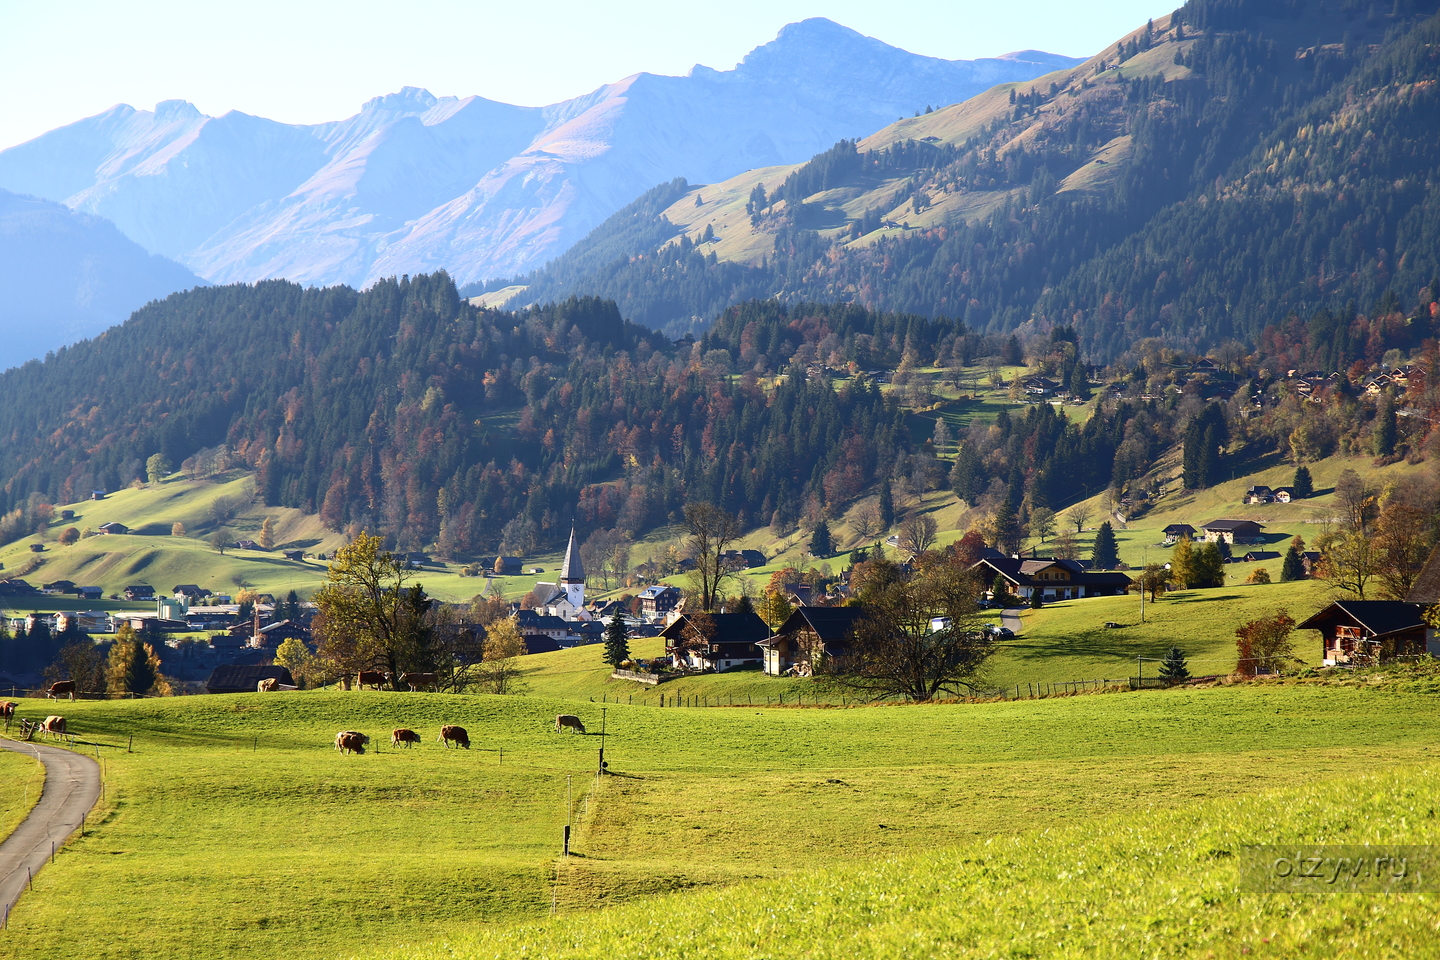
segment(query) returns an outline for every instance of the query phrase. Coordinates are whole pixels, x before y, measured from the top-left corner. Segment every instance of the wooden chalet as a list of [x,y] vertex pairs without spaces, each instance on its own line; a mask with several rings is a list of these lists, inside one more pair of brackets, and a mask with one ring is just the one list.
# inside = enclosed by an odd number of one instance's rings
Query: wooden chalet
[[244,693],[255,693],[259,681],[273,678],[279,683],[294,687],[295,681],[287,668],[275,666],[245,665],[230,664],[216,667],[206,684],[207,692],[213,694]]
[[1067,559],[1031,559],[1010,557],[980,560],[971,569],[980,573],[988,590],[995,592],[997,580],[1004,582],[1007,592],[1026,600],[1037,594],[1042,601],[1067,600],[1098,596],[1116,596],[1125,594],[1132,581],[1126,574],[1118,572],[1100,572],[1089,570],[1083,562]]
[[126,601],[147,600],[155,599],[155,592],[153,587],[146,585],[131,585],[124,588],[123,594]]
[[120,535],[129,534],[129,527],[119,522],[108,522],[100,525],[97,529],[99,533],[110,535]]
[[[663,630],[667,653],[674,657],[676,664],[699,670],[716,672],[739,667],[762,665],[763,655],[759,643],[769,638],[771,634],[768,625],[754,612],[745,613],[683,614]],[[705,640],[696,645],[690,641],[707,618],[710,626],[704,630]]]
[[1299,629],[1315,629],[1321,633],[1323,662],[1327,666],[1381,661],[1395,657],[1427,653],[1427,626],[1422,618],[1424,605],[1404,601],[1346,601],[1333,602],[1298,625]]
[[807,606],[795,611],[778,629],[774,637],[762,641],[757,645],[763,650],[765,674],[774,675],[810,676],[819,670],[824,661],[840,659],[849,654],[849,642],[866,612],[862,605],[835,607]]
[[1239,519],[1217,519],[1204,524],[1202,528],[1205,541],[1217,543],[1223,541],[1233,544],[1254,544],[1263,542],[1263,524],[1251,520]]

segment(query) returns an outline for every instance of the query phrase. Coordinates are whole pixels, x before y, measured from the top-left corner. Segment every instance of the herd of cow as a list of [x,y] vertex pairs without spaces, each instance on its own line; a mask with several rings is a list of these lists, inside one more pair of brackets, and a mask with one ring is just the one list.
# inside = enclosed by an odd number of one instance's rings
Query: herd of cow
[[[22,736],[27,740],[33,739],[35,733],[43,733],[51,737],[62,738],[67,734],[65,716],[52,715],[46,717],[43,721],[21,720]],[[8,730],[18,704],[12,701],[0,701],[0,720],[4,720],[6,730]]]
[[[335,737],[335,749],[342,754],[364,754],[366,745],[371,741],[369,736],[357,731],[339,731]],[[470,740],[465,728],[455,725],[442,725],[437,741],[449,748],[452,743],[458,748],[470,749]],[[398,728],[392,731],[392,745],[397,748],[404,745],[407,749],[423,741],[420,734],[410,728]],[[556,732],[568,729],[582,734],[586,732],[582,721],[575,715],[562,714],[556,716]]]

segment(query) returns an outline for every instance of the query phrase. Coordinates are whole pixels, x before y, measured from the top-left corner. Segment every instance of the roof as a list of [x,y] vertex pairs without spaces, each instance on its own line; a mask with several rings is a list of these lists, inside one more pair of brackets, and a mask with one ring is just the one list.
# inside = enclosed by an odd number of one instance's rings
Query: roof
[[[742,613],[717,613],[708,615],[716,628],[710,642],[743,642],[756,643],[767,638],[770,634],[769,626],[754,612]],[[668,639],[679,637],[681,632],[691,619],[691,615],[685,613],[667,627],[661,634]]]
[[578,547],[575,530],[573,524],[560,574],[560,583],[583,583],[585,579],[585,574]]
[[1244,561],[1251,562],[1274,559],[1281,556],[1280,552],[1274,551],[1258,550],[1260,551],[1250,551],[1244,555]]
[[657,599],[668,594],[666,592],[673,591],[679,594],[679,588],[669,585],[658,584],[646,588],[641,592],[639,596],[644,599]]
[[795,611],[775,632],[782,634],[807,629],[813,630],[822,642],[845,639],[853,632],[857,624],[868,613],[863,606],[804,607]]
[[1206,530],[1232,531],[1247,526],[1253,526],[1259,528],[1265,525],[1256,521],[1240,519],[1217,519],[1204,524],[1202,528]]
[[1195,528],[1191,525],[1186,523],[1172,523],[1164,528],[1163,532],[1168,533],[1172,531],[1179,532],[1186,532],[1184,531],[1194,532]]
[[1133,581],[1126,574],[1119,572],[1098,572],[1086,569],[1079,561],[1068,559],[1038,560],[1009,557],[977,560],[976,567],[985,565],[1018,585],[1039,585],[1048,589],[1057,585],[1055,581],[1036,581],[1034,575],[1053,566],[1059,566],[1070,574],[1070,583],[1075,585],[1125,587]]
[[254,692],[259,681],[272,678],[285,685],[294,685],[294,681],[289,670],[284,667],[230,664],[217,667],[212,673],[206,684],[207,692],[214,694],[225,693]]
[[1373,635],[1372,639],[1426,627],[1421,604],[1404,601],[1377,601],[1348,600],[1333,602],[1296,626],[1305,629],[1320,629],[1338,619],[1350,619],[1366,628]]

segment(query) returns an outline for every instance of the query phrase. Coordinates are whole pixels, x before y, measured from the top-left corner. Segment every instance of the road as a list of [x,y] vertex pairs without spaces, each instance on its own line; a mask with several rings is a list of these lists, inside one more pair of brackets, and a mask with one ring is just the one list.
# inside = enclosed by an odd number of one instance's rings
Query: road
[[81,826],[83,819],[99,798],[101,786],[99,766],[93,759],[77,753],[43,744],[0,739],[0,748],[37,757],[45,766],[45,778],[42,796],[27,817],[0,846],[0,914],[7,916],[25,889],[30,874],[38,874],[50,857],[52,848],[58,850],[67,838]]
[[1001,610],[1001,625],[1011,630],[1018,636],[1021,631],[1022,625],[1019,608],[1006,608]]

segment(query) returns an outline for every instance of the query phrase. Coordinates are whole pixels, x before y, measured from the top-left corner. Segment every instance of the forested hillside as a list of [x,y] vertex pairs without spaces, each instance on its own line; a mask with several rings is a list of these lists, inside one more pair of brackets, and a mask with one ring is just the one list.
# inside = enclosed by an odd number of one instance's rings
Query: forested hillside
[[1405,312],[1418,307],[1417,292],[1440,273],[1440,84],[1440,23],[1433,0],[1404,0],[1384,7],[1347,0],[1192,0],[1173,15],[1146,25],[1083,65],[894,125],[857,144],[846,141],[768,182],[736,185],[728,196],[697,186],[657,214],[655,196],[599,228],[573,253],[527,279],[527,298],[591,292],[616,300],[626,317],[656,327],[714,315],[722,304],[763,295],[790,301],[847,300],[875,308],[964,318],[975,329],[1004,332],[1030,321],[1074,325],[1091,359],[1113,359],[1140,337],[1161,336],[1174,345],[1201,349],[1231,338],[1254,342],[1269,324],[1322,311],[1370,311],[1388,296]]
[[[901,408],[863,380],[842,389],[794,375],[761,385],[754,374],[734,380],[724,348],[767,359],[778,371],[788,360],[783,339],[758,346],[712,338],[708,356],[698,347],[680,349],[620,317],[613,303],[580,298],[512,314],[479,310],[463,302],[446,274],[382,282],[360,294],[347,288],[309,289],[278,281],[194,290],[145,307],[121,328],[0,376],[0,511],[9,513],[5,527],[21,535],[41,501],[64,503],[144,478],[146,460],[156,453],[196,477],[237,463],[253,467],[265,503],[318,512],[331,529],[378,529],[409,550],[434,543],[447,555],[500,550],[521,554],[560,540],[574,517],[583,532],[603,528],[638,533],[671,520],[687,499],[721,502],[750,524],[797,516],[807,497],[870,485],[879,470],[890,476],[915,452]],[[861,309],[821,307],[807,313],[817,325],[832,308],[865,331],[865,361],[895,366],[907,348],[933,353],[939,340],[962,335],[963,327],[912,317],[875,318]]]

